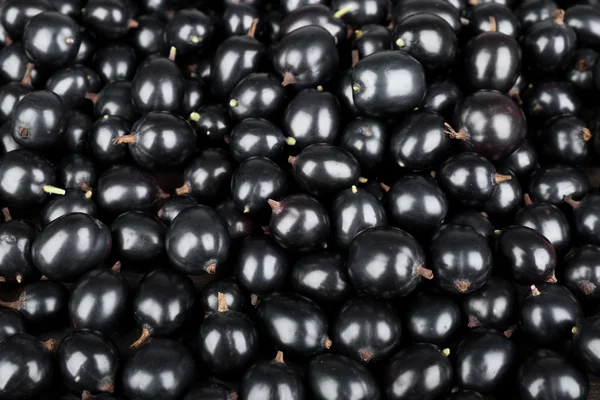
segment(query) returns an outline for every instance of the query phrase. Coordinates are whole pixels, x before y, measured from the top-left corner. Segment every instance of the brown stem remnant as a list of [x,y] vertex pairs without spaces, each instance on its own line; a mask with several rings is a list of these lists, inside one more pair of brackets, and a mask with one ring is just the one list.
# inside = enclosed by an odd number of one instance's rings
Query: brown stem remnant
[[479,327],[481,325],[478,319],[475,317],[471,315],[469,315],[468,318],[468,327],[472,329],[473,328]]
[[554,270],[548,277],[546,280],[547,283],[556,283],[557,281],[557,279]]
[[112,271],[118,273],[122,272],[121,271],[121,265],[120,261],[117,261],[111,268]]
[[391,190],[390,186],[389,186],[384,183],[380,183],[380,187],[386,192],[389,192],[390,188]]
[[289,156],[288,159],[288,163],[292,165],[293,168],[295,166],[296,158],[295,156]]
[[325,348],[328,349],[332,346],[333,342],[332,341],[328,336],[325,341]]
[[284,361],[283,352],[279,351],[278,351],[274,360],[275,362],[280,363],[284,363]]
[[86,92],[84,96],[85,99],[92,101],[92,103],[96,103],[98,99],[98,94],[90,92]]
[[353,50],[351,54],[351,61],[352,59],[351,66],[354,67],[358,63],[360,59],[358,50]]
[[191,190],[190,191],[190,187],[188,184],[184,184],[184,185],[176,189],[176,194],[178,195],[182,195],[189,194]]
[[574,209],[578,208],[580,206],[580,202],[575,200],[570,196],[564,196],[563,199],[563,201],[569,205]]
[[575,69],[580,72],[583,72],[589,69],[589,65],[587,61],[583,59],[579,59],[575,64]]
[[130,347],[130,348],[135,349],[137,349],[149,339],[151,335],[149,330],[147,328],[143,328],[140,336],[137,341],[134,342]]
[[216,263],[212,263],[206,268],[206,272],[211,275],[214,275],[216,272],[217,265]]
[[499,174],[495,173],[497,174],[494,174],[494,180],[496,184],[500,184],[501,183],[512,179],[512,176]]
[[118,137],[114,139],[113,140],[113,144],[117,145],[120,144],[132,144],[136,142],[136,136],[132,134],[128,135],[126,135]]
[[581,292],[585,295],[589,295],[593,293],[595,291],[596,287],[594,284],[588,281],[584,282],[580,282],[578,285],[579,288]]
[[135,20],[133,19],[129,19],[127,27],[130,29],[133,29],[139,27],[139,23]]
[[102,392],[109,393],[113,393],[114,391],[114,384],[111,382],[104,382],[106,383],[102,383],[98,388],[99,391]]
[[177,52],[176,47],[172,46],[170,49],[169,55],[168,58],[171,61],[175,61]]
[[469,288],[470,284],[468,282],[461,280],[455,282],[455,286],[457,290],[461,293],[466,293]]
[[592,138],[593,135],[592,134],[590,130],[591,129],[585,128],[582,129],[583,137],[583,138],[585,142],[589,142]]
[[34,68],[34,64],[30,63],[28,63],[26,67],[26,70],[23,78],[21,82],[21,84],[28,87],[32,87],[32,72]]
[[12,217],[8,208],[6,207],[4,208],[2,208],[2,213],[4,217],[6,222],[8,222],[12,220]]
[[429,280],[433,279],[433,274],[432,270],[426,268],[419,264],[416,268],[416,275],[417,275]]
[[272,213],[275,214],[275,215],[280,213],[281,211],[281,206],[280,202],[270,199],[268,199],[267,202],[271,208],[272,209]]
[[490,28],[490,32],[496,32],[497,30],[497,26],[496,19],[492,16],[489,17]]
[[531,205],[532,203],[532,201],[530,195],[526,193],[526,195],[525,193],[523,197],[524,199],[524,203],[527,207],[527,205]]
[[256,32],[259,21],[259,19],[253,19],[252,23],[248,31],[247,36],[253,38],[255,37]]
[[530,288],[533,296],[538,296],[542,294],[540,292],[535,285],[531,285],[531,287]]
[[448,129],[443,131],[446,134],[451,138],[454,139],[463,140],[467,140],[468,138],[467,134],[461,128],[457,133],[452,127],[449,123],[444,123],[444,126]]
[[281,83],[281,86],[285,87],[291,84],[295,84],[296,82],[296,80],[294,76],[291,72],[287,72],[283,75],[283,79]]
[[47,340],[42,342],[43,345],[48,351],[53,352],[56,345],[56,340],[54,339],[49,339]]
[[561,9],[556,9],[553,15],[553,21],[558,24],[563,25],[564,25],[564,21],[565,11]]
[[218,294],[217,305],[217,312],[225,312],[229,311],[227,304],[225,295],[223,293],[219,292]]

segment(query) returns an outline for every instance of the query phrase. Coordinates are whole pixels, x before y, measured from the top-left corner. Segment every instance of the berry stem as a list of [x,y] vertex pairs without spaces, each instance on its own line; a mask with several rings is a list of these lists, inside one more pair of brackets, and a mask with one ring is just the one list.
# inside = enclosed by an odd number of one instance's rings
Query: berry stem
[[130,347],[130,348],[135,349],[137,349],[149,339],[151,335],[149,330],[147,328],[143,328],[140,336]]
[[217,307],[217,311],[220,312],[225,312],[229,311],[229,307],[228,309],[226,298],[224,294],[220,292],[218,294]]

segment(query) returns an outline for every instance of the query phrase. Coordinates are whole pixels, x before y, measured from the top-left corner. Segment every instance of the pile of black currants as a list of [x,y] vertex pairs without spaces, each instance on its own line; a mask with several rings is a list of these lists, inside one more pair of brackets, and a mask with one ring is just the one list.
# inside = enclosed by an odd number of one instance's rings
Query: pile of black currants
[[1,0],[0,5],[0,359],[0,400],[600,400],[600,330],[600,0]]

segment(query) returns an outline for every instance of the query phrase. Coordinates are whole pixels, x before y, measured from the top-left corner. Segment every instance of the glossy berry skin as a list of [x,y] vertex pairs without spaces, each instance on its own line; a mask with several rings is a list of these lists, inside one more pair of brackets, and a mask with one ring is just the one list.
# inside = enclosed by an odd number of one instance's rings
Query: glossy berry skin
[[573,29],[577,36],[578,44],[586,47],[590,47],[599,50],[600,48],[597,41],[600,37],[600,32],[597,25],[598,21],[600,21],[600,14],[591,1],[588,6],[583,2],[579,2],[581,3],[568,8],[565,14],[565,23]]
[[402,350],[392,357],[386,368],[384,383],[384,389],[389,400],[397,400],[411,398],[436,398],[447,391],[452,381],[452,365],[449,359],[436,345],[421,343]]
[[106,84],[121,81],[131,81],[134,77],[136,73],[136,67],[138,63],[137,55],[132,47],[121,44],[113,44],[98,49],[94,55],[92,65]]
[[[352,83],[351,70],[342,71],[337,78],[333,87],[333,93],[335,94],[343,112],[345,112],[352,116],[358,116],[360,113],[356,106],[354,102],[353,95]],[[390,34],[386,32],[386,34]]]
[[[473,38],[483,33],[492,31],[501,33],[508,36],[518,39],[520,35],[521,26],[517,18],[510,8],[498,3],[490,2],[484,4],[480,4],[472,8],[469,18],[469,30]],[[495,28],[490,22],[490,17],[494,18]]]
[[261,361],[256,363],[247,370],[242,377],[240,393],[241,397],[248,400],[278,400],[283,392],[291,397],[300,399],[304,398],[304,385],[303,380],[299,373],[292,367],[287,365],[281,360],[276,359],[269,361]]
[[[346,355],[365,364],[380,362],[395,351],[400,343],[402,335],[401,321],[396,312],[388,303],[367,298],[356,298],[348,301],[341,307],[336,316],[332,331],[332,339],[336,352]],[[389,334],[381,334],[386,331]]]
[[562,344],[570,337],[572,328],[579,325],[584,317],[580,304],[570,291],[560,284],[544,283],[535,286],[536,290],[529,291],[521,304],[520,314],[520,329],[537,347],[556,347]]
[[305,297],[295,294],[274,293],[261,300],[257,308],[257,314],[273,346],[278,350],[299,356],[309,357],[323,352],[330,347],[331,343],[327,337],[328,323],[325,313],[317,303]]
[[182,103],[178,112],[179,115],[188,116],[193,112],[203,106],[210,98],[210,94],[208,86],[204,83],[198,80],[186,79],[184,85],[184,95]]
[[10,152],[22,148],[14,140],[10,132],[10,122],[7,122],[0,126],[0,154],[5,154]]
[[280,246],[291,251],[298,252],[306,252],[318,249],[324,247],[328,238],[330,231],[330,223],[328,214],[323,205],[310,196],[299,194],[287,196],[279,202],[269,202],[272,208],[272,212],[269,224],[269,232]]
[[373,169],[381,164],[386,150],[388,137],[387,128],[383,122],[374,118],[363,118],[359,117],[348,124],[344,130],[340,139],[339,146],[352,154],[358,161],[362,169]]
[[461,88],[456,83],[451,80],[440,80],[429,84],[421,105],[422,110],[432,112],[440,115],[446,117],[452,114],[457,103],[458,104],[462,96]]
[[571,229],[569,221],[566,215],[557,207],[553,205],[545,203],[527,204],[516,215],[514,220],[516,225],[521,225],[533,229],[548,239],[552,245],[559,256],[569,250],[571,241]]
[[257,330],[253,321],[244,313],[238,311],[228,310],[226,306],[220,303],[218,311],[206,317],[201,324],[196,337],[199,357],[209,371],[219,376],[231,375],[241,372],[253,362],[258,354],[259,347]]
[[15,106],[11,120],[11,134],[16,143],[23,147],[35,150],[45,150],[54,145],[59,141],[64,129],[64,115],[66,111],[62,101],[59,96],[52,92],[44,90],[32,92],[26,96]]
[[127,264],[147,265],[161,259],[165,254],[164,245],[167,228],[163,222],[155,215],[148,212],[133,211],[122,214],[114,220],[111,226],[111,232],[113,239],[113,254],[117,255],[119,260]]
[[142,15],[137,18],[138,27],[129,31],[127,36],[128,42],[137,52],[145,56],[164,53],[168,50],[167,44],[164,37],[165,22],[156,16]]
[[515,9],[515,14],[519,21],[524,32],[527,31],[537,23],[537,22],[550,19],[554,16],[555,12],[558,8],[556,3],[552,0],[534,0],[536,1],[525,2]]
[[[364,292],[374,296],[386,298],[395,298],[405,296],[413,292],[421,281],[421,277],[431,279],[431,271],[425,268],[425,255],[422,248],[412,236],[400,229],[382,226],[368,229],[357,235],[350,244],[348,252],[347,264],[350,278],[357,291]],[[364,268],[367,264],[371,268]]]
[[44,186],[55,184],[55,174],[53,166],[45,159],[41,156],[28,150],[22,149],[18,149],[6,154],[0,164],[0,197],[7,205],[17,207],[31,207],[43,204],[48,198],[49,194],[44,191]]
[[332,194],[348,188],[359,181],[361,170],[358,162],[351,153],[337,146],[326,144],[314,144],[306,148],[295,157],[290,157],[288,160],[292,166],[294,171],[294,175],[298,183],[303,190],[315,196],[323,196]]
[[38,274],[33,265],[31,258],[31,246],[37,235],[38,231],[34,225],[24,221],[18,220],[11,220],[0,225],[0,237],[7,239],[0,241],[0,276],[9,282],[27,282],[33,280]]
[[335,244],[342,249],[347,249],[355,236],[362,231],[372,227],[383,226],[387,224],[387,216],[382,204],[377,198],[367,191],[363,189],[358,189],[354,186],[350,189],[344,190],[338,193],[333,200],[330,213],[332,228]]
[[64,384],[71,390],[75,392],[89,391],[93,393],[102,392],[112,392],[116,383],[119,365],[119,353],[110,340],[99,333],[92,331],[85,330],[72,332],[64,338],[57,352],[58,368]]
[[0,308],[0,342],[5,339],[13,335],[22,333],[26,333],[26,328],[24,319],[20,315],[20,314],[12,310],[4,308]]
[[109,115],[122,118],[124,120],[130,123],[134,122],[139,116],[136,108],[131,101],[127,101],[132,97],[132,86],[131,82],[121,81],[123,82],[118,82],[108,83],[98,94],[94,99],[94,114],[97,118]]
[[69,299],[69,316],[73,327],[80,330],[89,329],[109,335],[116,329],[123,320],[127,311],[129,291],[128,284],[115,267],[113,269],[97,268],[83,275],[77,283],[72,292]]
[[579,93],[586,93],[593,92],[595,88],[594,79],[594,67],[598,58],[598,53],[591,49],[582,48],[577,50],[571,63],[564,74],[564,79],[570,83]]
[[28,59],[39,67],[52,68],[59,68],[69,63],[75,59],[81,42],[81,35],[79,27],[76,22],[67,16],[53,11],[48,11],[39,14],[29,20],[24,30],[23,37],[23,46]]
[[367,115],[373,117],[392,116],[409,111],[419,106],[426,92],[425,74],[423,68],[418,61],[411,56],[402,52],[384,51],[372,55],[359,61],[352,71],[352,84],[354,101],[358,110]]
[[493,165],[485,158],[475,153],[469,152],[464,152],[449,158],[441,165],[436,176],[440,186],[451,199],[458,201],[466,205],[474,206],[489,200],[498,184],[507,178],[497,173]]
[[557,258],[554,248],[549,240],[541,234],[530,228],[523,226],[511,226],[502,230],[497,241],[497,247],[498,253],[503,261],[503,268],[509,269],[516,282],[527,285],[544,282],[556,283],[555,269]]
[[[22,333],[10,336],[0,342],[0,368],[4,369],[11,372],[6,374],[5,378],[0,386],[0,396],[10,400],[34,398],[50,388],[54,375],[52,354],[42,343],[32,336]],[[36,371],[35,375],[31,371]]]
[[60,187],[66,189],[76,189],[85,192],[92,189],[97,184],[98,174],[97,165],[88,158],[79,154],[74,154],[66,157],[57,165],[57,182]]
[[289,279],[291,285],[296,293],[311,299],[315,301],[324,307],[340,305],[350,294],[351,290],[347,270],[344,263],[344,259],[340,255],[330,252],[315,252],[303,256],[297,260],[292,268]]
[[294,150],[300,151],[310,145],[320,143],[327,143],[334,144],[341,128],[342,123],[341,118],[340,106],[335,96],[328,92],[324,92],[312,89],[308,89],[300,92],[290,101],[285,111],[283,119],[282,128],[286,136],[294,138],[296,142]]
[[192,197],[181,195],[183,196],[176,196],[168,198],[164,203],[162,207],[158,210],[157,215],[163,222],[166,226],[170,225],[178,214],[184,209],[190,206],[196,205],[197,203]]
[[0,120],[3,123],[7,121],[10,122],[13,110],[20,100],[28,94],[32,92],[33,89],[30,84],[24,84],[21,82],[11,82],[4,85],[0,89]]
[[126,35],[129,28],[137,24],[131,24],[135,21],[130,20],[130,15],[125,3],[117,0],[91,0],[86,5],[82,15],[82,21],[85,27],[96,35],[109,40],[121,38]]
[[449,342],[458,330],[461,324],[461,312],[459,307],[455,301],[447,295],[423,292],[418,295],[410,304],[407,309],[404,319],[404,326],[413,343],[428,343],[442,346]]
[[235,87],[231,93],[231,98],[229,102],[229,113],[232,119],[239,121],[249,118],[275,118],[284,105],[286,97],[285,89],[281,86],[280,81],[274,74],[266,73],[253,73],[241,80]]
[[90,155],[100,164],[111,165],[121,163],[127,160],[129,156],[127,147],[113,144],[113,142],[119,138],[128,135],[130,130],[129,123],[120,117],[106,115],[95,122],[89,131],[88,146]]
[[[315,400],[338,400],[351,398],[358,400],[375,400],[380,398],[380,389],[376,380],[366,367],[360,363],[346,356],[335,354],[323,354],[313,358],[309,364],[306,373],[307,389]],[[347,384],[350,382],[354,384]]]
[[555,166],[538,168],[531,177],[528,192],[533,202],[543,202],[558,205],[562,203],[565,196],[569,196],[575,200],[580,200],[586,195],[589,189],[589,183],[587,178],[580,170],[566,166],[559,165]]
[[[527,61],[528,66],[537,73],[552,74],[563,70],[568,64],[574,55],[574,51],[577,45],[577,37],[575,31],[570,27],[564,24],[564,12],[558,11],[555,15],[554,19],[548,19],[537,23],[528,31],[523,40],[523,51]],[[548,40],[552,41],[556,45],[548,46]]]
[[444,118],[432,112],[415,111],[411,113],[391,130],[391,153],[396,163],[400,166],[414,171],[418,171],[428,169],[438,164],[450,151],[452,142],[449,136],[445,133]]
[[227,387],[218,383],[209,383],[196,388],[190,390],[182,400],[233,400],[237,394]]
[[522,365],[519,370],[518,377],[518,388],[520,398],[524,400],[584,400],[588,398],[589,387],[588,378],[573,365],[563,358],[559,356],[549,355],[550,356],[540,354],[529,358]]
[[586,126],[585,122],[578,118],[573,116],[560,117],[552,121],[542,130],[539,139],[543,144],[542,150],[546,158],[551,162],[569,165],[579,165],[587,161],[591,153],[591,146],[589,142],[592,137],[590,130]]
[[596,290],[600,285],[600,266],[598,263],[600,252],[600,248],[594,245],[585,245],[572,248],[565,256],[562,264],[563,272],[563,282],[565,286],[575,294],[591,300],[598,298],[600,296],[600,292]]
[[595,375],[600,371],[600,356],[594,344],[600,337],[600,318],[598,315],[589,317],[579,326],[574,329],[573,340],[573,352],[576,359],[585,367],[587,371]]
[[280,31],[281,38],[283,38],[293,31],[306,26],[319,26],[327,30],[334,39],[336,44],[340,44],[347,39],[347,29],[345,24],[340,18],[336,18],[329,7],[322,5],[309,5],[296,10],[285,16],[281,22]]
[[225,223],[232,241],[237,241],[243,239],[253,232],[254,226],[254,222],[251,216],[240,211],[231,199],[227,199],[216,206],[216,210]]
[[444,221],[448,212],[448,203],[444,193],[433,179],[419,175],[406,175],[396,182],[389,190],[385,199],[386,209],[393,225],[405,231],[418,238],[423,237],[429,237]]
[[288,187],[288,176],[277,164],[265,157],[252,157],[241,162],[231,178],[231,194],[232,198],[239,210],[245,213],[256,213],[264,210],[268,208],[267,200],[272,199],[280,199],[287,193]]
[[190,160],[184,168],[183,173],[184,185],[176,190],[177,195],[188,194],[197,200],[206,203],[210,203],[220,199],[225,194],[230,183],[233,172],[233,166],[228,154],[225,150],[218,148],[211,148],[201,152],[194,158]]
[[523,109],[527,115],[535,120],[546,121],[552,118],[567,115],[577,115],[581,108],[581,101],[571,84],[567,82],[547,80],[532,83],[533,87],[526,91],[523,100]]
[[192,313],[195,300],[195,289],[192,280],[187,276],[171,269],[160,268],[152,271],[144,276],[138,285],[133,300],[133,316],[136,323],[142,330],[141,338],[131,346],[136,348],[143,344],[149,336],[164,337],[172,334],[182,327]]
[[218,266],[227,260],[230,246],[230,239],[228,230],[224,221],[215,210],[203,205],[194,205],[181,211],[168,228],[165,240],[165,246],[167,254],[172,265],[175,269],[189,275],[202,275],[206,273],[214,274]]
[[87,194],[92,192],[83,192],[79,189],[74,190],[68,190],[64,195],[58,196],[54,196],[47,202],[45,204],[40,213],[42,225],[46,226],[55,220],[67,214],[80,213],[86,214],[94,218],[97,218],[97,208],[94,199],[86,197]]
[[45,280],[43,281],[38,281],[27,284],[17,301],[2,304],[19,311],[20,313],[27,322],[35,326],[40,327],[44,325],[57,325],[64,320],[68,303],[69,291],[62,283]]
[[81,112],[74,110],[65,113],[65,130],[63,140],[65,151],[72,153],[82,153],[87,151],[89,132],[93,123],[91,117]]
[[[527,122],[523,113],[517,104],[507,96],[493,91],[480,91],[466,98],[457,108],[454,115],[455,134],[450,128],[450,136],[458,139],[462,148],[468,151],[473,151],[493,161],[498,161],[509,155],[521,145],[527,136]],[[508,86],[512,85],[511,81]]]
[[596,219],[596,217],[600,208],[600,195],[596,194],[589,194],[580,201],[573,201],[569,199],[568,203],[572,206],[573,210],[574,223],[579,239],[582,243],[589,244],[600,245],[600,225]]
[[109,229],[100,221],[88,215],[80,213],[73,213],[59,218],[52,222],[41,231],[33,242],[31,253],[33,263],[39,271],[50,279],[60,281],[72,281],[89,271],[106,260],[110,252],[112,243]]
[[157,57],[148,61],[140,66],[132,82],[132,99],[133,103],[141,113],[148,113],[152,111],[176,111],[181,105],[184,95],[184,81],[183,76],[174,62],[169,59],[162,57]]
[[179,11],[171,18],[165,28],[165,37],[168,45],[176,48],[181,55],[193,53],[197,53],[207,46],[213,36],[215,28],[209,16],[198,10],[192,8],[188,8]]
[[236,279],[245,290],[253,295],[265,295],[271,292],[282,289],[289,273],[290,268],[287,254],[272,239],[265,235],[248,237],[243,241],[239,250],[238,260],[234,271]]
[[506,176],[511,176],[511,179],[498,184],[491,197],[486,202],[482,204],[482,209],[492,218],[503,216],[513,216],[517,211],[521,209],[523,201],[522,189],[521,184],[517,178],[511,171],[500,167],[499,172]]
[[460,390],[450,394],[447,398],[446,396],[445,400],[483,400],[484,398],[482,395],[477,392],[472,391],[468,390]]
[[145,170],[140,169],[136,167],[127,165],[118,165],[107,170],[100,176],[94,196],[95,199],[100,209],[114,216],[121,214],[128,211],[149,211],[153,206],[155,202],[158,198],[164,198],[164,192],[159,188],[155,177]]
[[506,92],[511,89],[521,69],[521,48],[516,40],[500,32],[485,32],[473,38],[467,45],[464,66],[465,71],[470,87],[476,90],[496,90],[502,92]]
[[249,118],[240,122],[232,129],[229,138],[229,150],[234,159],[241,162],[252,157],[264,157],[273,160],[279,161],[283,158],[284,150],[286,143],[286,138],[279,127],[272,122],[264,119],[253,118]]
[[489,242],[495,237],[494,230],[496,230],[486,214],[473,209],[464,209],[460,211],[453,213],[447,221],[448,224],[464,225],[474,229]]
[[454,61],[458,45],[456,36],[451,26],[442,18],[434,14],[424,13],[409,16],[398,23],[395,27],[391,35],[391,40],[393,45],[393,49],[408,53],[418,61],[419,61],[426,70],[432,72],[438,72],[448,69]]
[[508,281],[497,277],[493,277],[488,280],[485,286],[478,290],[468,294],[463,298],[462,305],[463,314],[467,317],[469,328],[476,328],[481,327],[495,329],[499,331],[507,330],[515,315],[517,303],[517,292],[515,286]]
[[451,294],[465,294],[479,289],[486,283],[492,268],[492,253],[485,238],[478,233],[471,227],[451,224],[443,226],[432,239],[430,246],[430,268],[432,269],[436,285]]
[[393,21],[397,23],[415,14],[425,13],[434,14],[444,19],[451,26],[454,31],[458,34],[462,26],[460,21],[458,9],[452,5],[449,1],[443,0],[427,0],[423,1],[417,0],[408,0],[401,2],[397,2],[391,13]]
[[252,36],[247,35],[245,36],[233,36],[222,42],[217,49],[212,61],[210,84],[212,94],[219,99],[229,99],[231,93],[240,81],[252,73],[261,71],[266,60],[266,47]]
[[225,303],[230,311],[245,311],[248,301],[248,296],[236,280],[229,278],[223,279],[216,279],[209,282],[201,291],[196,301],[198,306],[203,312],[205,316],[218,312],[218,294],[221,293],[225,296]]
[[24,1],[10,0],[3,4],[2,15],[0,19],[1,25],[11,38],[15,39],[19,38],[23,35],[24,27],[31,18],[43,12],[52,11],[53,8],[49,1],[29,0]]
[[508,374],[517,357],[517,351],[512,341],[500,332],[493,330],[479,330],[471,333],[463,339],[456,350],[455,373],[459,386],[465,389],[474,390],[481,393],[488,393],[493,392]]
[[339,64],[338,53],[334,37],[326,29],[316,25],[307,25],[293,31],[284,36],[273,51],[272,58],[273,68],[282,76],[284,86],[289,84],[298,89],[308,88],[327,83],[334,76]]
[[[196,378],[196,363],[190,349],[182,344],[170,339],[156,339],[138,349],[125,364],[122,377],[123,391],[128,398],[160,398],[166,400],[176,400],[182,397]],[[163,374],[167,374],[174,379],[166,381],[160,378]],[[139,376],[149,377],[145,384],[140,384]]]
[[389,49],[390,45],[390,31],[381,25],[370,24],[362,26],[359,31],[355,31],[355,46],[358,51],[359,59],[360,59],[377,52]]
[[182,164],[191,156],[195,149],[196,139],[196,134],[191,125],[179,116],[165,112],[150,112],[135,123],[131,129],[132,135],[122,139],[116,139],[117,143],[129,143],[129,150],[134,160],[141,166],[152,170],[176,167]]

